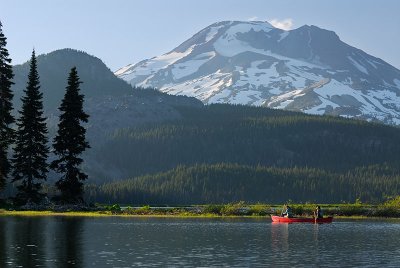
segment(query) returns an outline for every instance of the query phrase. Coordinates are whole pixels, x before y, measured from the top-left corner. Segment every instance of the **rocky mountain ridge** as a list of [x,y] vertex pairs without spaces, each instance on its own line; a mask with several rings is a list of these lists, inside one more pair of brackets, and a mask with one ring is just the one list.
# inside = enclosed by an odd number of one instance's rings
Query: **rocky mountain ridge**
[[288,31],[275,28],[267,22],[257,22],[225,21],[210,25],[171,51],[163,55],[121,68],[115,74],[133,85],[156,88],[165,93],[195,97],[207,104],[214,103],[225,103],[264,106],[272,108],[300,111],[312,114],[325,114],[364,119],[370,121],[379,121],[389,124],[400,124],[400,71],[382,60],[368,54],[341,41],[336,33],[313,26],[306,25],[296,29]]

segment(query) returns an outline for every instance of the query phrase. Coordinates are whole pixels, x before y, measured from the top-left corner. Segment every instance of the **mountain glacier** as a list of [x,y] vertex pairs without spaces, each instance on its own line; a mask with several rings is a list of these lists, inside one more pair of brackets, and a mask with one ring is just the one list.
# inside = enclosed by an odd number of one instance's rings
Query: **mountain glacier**
[[168,53],[124,67],[114,73],[134,86],[153,87],[170,94],[195,97],[207,104],[214,103],[225,103],[264,106],[272,108],[300,111],[312,114],[326,114],[365,119],[371,121],[381,121],[388,124],[400,124],[400,71],[387,63],[341,41],[334,32],[307,25],[288,31],[275,28],[267,22],[242,21],[225,21],[210,25]]

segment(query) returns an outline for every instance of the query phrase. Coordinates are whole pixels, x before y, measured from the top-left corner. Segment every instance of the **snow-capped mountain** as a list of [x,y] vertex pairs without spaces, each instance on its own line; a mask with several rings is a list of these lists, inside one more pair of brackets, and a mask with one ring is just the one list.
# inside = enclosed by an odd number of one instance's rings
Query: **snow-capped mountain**
[[267,107],[300,111],[313,114],[328,114],[382,121],[391,124],[400,124],[400,71],[387,63],[341,41],[334,32],[307,25],[288,31],[275,28],[267,22],[252,22],[226,21],[213,24],[199,32],[173,50],[163,55],[121,68],[115,74],[131,84],[146,87],[154,87],[169,94],[193,96],[207,103],[225,103],[255,105],[263,105]]

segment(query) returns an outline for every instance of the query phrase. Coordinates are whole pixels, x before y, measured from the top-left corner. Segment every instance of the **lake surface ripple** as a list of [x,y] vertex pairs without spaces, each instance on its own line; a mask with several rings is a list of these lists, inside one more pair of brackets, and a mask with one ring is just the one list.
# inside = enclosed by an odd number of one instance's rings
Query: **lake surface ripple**
[[120,218],[116,217],[98,218],[74,217],[18,217],[0,217],[0,267],[177,267],[264,267],[268,266],[281,267],[400,267],[400,220],[381,220],[337,221],[331,224],[272,224],[270,219],[178,218]]

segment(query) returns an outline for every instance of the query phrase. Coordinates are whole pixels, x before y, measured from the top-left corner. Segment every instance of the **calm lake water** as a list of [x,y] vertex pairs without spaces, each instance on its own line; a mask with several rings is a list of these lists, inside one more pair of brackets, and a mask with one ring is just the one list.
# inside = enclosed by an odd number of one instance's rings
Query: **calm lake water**
[[125,218],[37,217],[0,217],[0,267],[150,267],[154,266],[171,267],[175,266],[186,267],[255,267],[276,266],[285,267],[289,266],[304,267],[374,267],[378,266],[389,267],[400,267],[400,221],[337,221],[331,224],[272,224],[269,219],[187,219],[165,218]]

